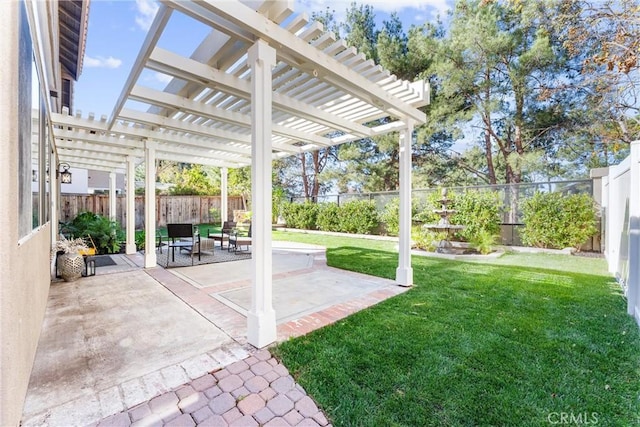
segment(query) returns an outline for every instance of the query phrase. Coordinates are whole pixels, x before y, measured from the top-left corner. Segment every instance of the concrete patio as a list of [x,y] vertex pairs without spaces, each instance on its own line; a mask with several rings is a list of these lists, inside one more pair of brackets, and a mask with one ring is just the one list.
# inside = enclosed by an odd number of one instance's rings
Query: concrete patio
[[[278,417],[294,425],[304,419],[325,426],[323,415],[305,399],[305,411],[293,407],[306,393],[268,352],[249,345],[246,339],[247,324],[246,313],[250,303],[250,282],[251,260],[246,260],[171,269],[156,268],[142,269],[142,255],[114,255],[116,265],[98,268],[97,275],[74,282],[54,282],[51,287],[46,314],[23,414],[23,425],[94,425],[105,419],[102,425],[161,425],[165,424],[194,425],[202,422],[219,425],[224,423],[263,424]],[[392,281],[327,267],[324,248],[286,242],[273,242],[273,302],[277,317],[279,341],[304,334],[406,290]],[[252,408],[237,408],[247,395],[255,395],[243,384],[256,375],[262,377],[260,391],[266,396],[254,397]],[[224,376],[245,374],[237,387],[221,386]],[[172,410],[160,416],[151,403],[159,400],[170,403]],[[219,406],[222,394],[234,397],[233,409]],[[181,401],[189,397],[205,403],[197,409]],[[258,362],[269,362],[271,369],[261,366],[256,373],[251,367]],[[292,408],[279,415],[281,409],[275,401]],[[282,377],[280,384],[287,382],[287,391],[275,383]]]

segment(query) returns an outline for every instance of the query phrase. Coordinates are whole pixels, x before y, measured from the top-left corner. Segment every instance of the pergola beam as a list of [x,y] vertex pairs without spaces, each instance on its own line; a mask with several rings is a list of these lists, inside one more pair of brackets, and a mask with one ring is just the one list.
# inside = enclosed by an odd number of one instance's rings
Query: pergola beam
[[[141,86],[135,86],[131,92],[130,99],[163,107],[167,109],[176,109],[191,114],[246,128],[249,133],[252,124],[250,115],[216,107],[210,104],[206,104],[177,95]],[[330,140],[322,136],[300,132],[284,126],[273,124],[273,134],[287,138],[295,142],[300,141],[305,141],[312,142],[321,146],[326,146],[330,145]]]
[[[147,66],[151,69],[186,80],[197,82],[205,86],[213,87],[225,93],[249,100],[251,95],[250,88],[250,82],[209,66],[157,47],[151,54]],[[369,128],[360,124],[352,122],[290,97],[277,93],[273,93],[273,108],[287,112],[295,116],[318,122],[366,137],[370,136]]]
[[[295,61],[293,66],[312,74],[346,92],[374,105],[379,105],[384,109],[397,111],[400,117],[409,117],[421,124],[427,122],[425,113],[405,103],[390,95],[384,90],[332,57],[325,55],[318,55],[316,50],[307,43],[278,25],[243,4],[231,2],[210,0],[193,1],[215,15],[225,19],[230,23],[251,33],[257,38],[267,41],[270,45],[278,47],[277,55],[282,58],[284,54]],[[176,0],[165,0],[165,3],[174,6],[180,3],[188,7],[192,2],[187,3]]]
[[108,128],[112,127],[125,104],[129,93],[137,81],[152,50],[156,45],[168,22],[173,10],[161,4],[149,29],[138,56],[129,75],[108,122]]

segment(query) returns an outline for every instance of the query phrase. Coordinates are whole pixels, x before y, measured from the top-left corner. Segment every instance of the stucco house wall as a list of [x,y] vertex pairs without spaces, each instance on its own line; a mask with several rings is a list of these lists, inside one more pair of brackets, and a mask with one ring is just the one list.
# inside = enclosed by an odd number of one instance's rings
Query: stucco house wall
[[0,426],[15,426],[19,424],[45,311],[50,283],[49,251],[50,245],[50,223],[44,223],[21,238],[17,225],[20,219],[19,204],[19,110],[18,103],[19,91],[20,35],[27,24],[24,13],[19,13],[24,3],[15,1],[0,1],[0,67],[2,71],[0,81],[0,229],[2,233],[2,243],[0,247]]

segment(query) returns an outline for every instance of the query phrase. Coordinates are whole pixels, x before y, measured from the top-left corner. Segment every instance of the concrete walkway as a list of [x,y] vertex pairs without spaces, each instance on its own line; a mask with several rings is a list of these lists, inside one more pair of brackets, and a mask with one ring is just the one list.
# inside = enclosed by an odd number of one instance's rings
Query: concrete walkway
[[[172,269],[142,269],[142,255],[115,256],[118,265],[98,269],[98,275],[69,283],[53,283],[23,416],[23,426],[135,425],[328,425],[326,418],[282,365],[266,349],[258,350],[247,344],[246,337],[250,260]],[[278,313],[278,341],[305,334],[407,290],[392,281],[327,267],[324,249],[302,245],[274,242],[273,263],[274,305]]]

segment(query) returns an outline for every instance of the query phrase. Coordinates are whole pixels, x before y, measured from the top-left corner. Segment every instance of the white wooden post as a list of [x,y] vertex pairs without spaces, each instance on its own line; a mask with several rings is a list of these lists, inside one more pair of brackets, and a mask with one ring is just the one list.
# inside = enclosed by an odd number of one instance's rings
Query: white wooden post
[[60,191],[60,184],[57,175],[58,156],[52,152],[50,154],[49,176],[50,184],[50,210],[51,232],[51,240],[52,246],[59,238],[59,228],[61,196]]
[[135,158],[128,156],[127,161],[126,188],[126,210],[125,214],[126,220],[126,254],[132,254],[136,253],[137,249],[135,242],[135,220],[136,216],[135,211]]
[[109,175],[109,216],[110,220],[115,221],[117,217],[116,210],[116,172],[110,172]]
[[224,221],[228,221],[228,167],[222,167],[221,170],[221,223],[224,223]]
[[627,310],[630,315],[634,317],[640,322],[640,313],[639,309],[640,303],[640,141],[631,142],[630,167],[629,204],[629,241],[628,264],[629,271],[627,287]]
[[413,272],[411,264],[411,191],[412,187],[411,182],[411,178],[412,152],[411,147],[413,130],[414,124],[412,120],[407,120],[407,127],[400,132],[399,165],[399,182],[400,186],[399,193],[399,251],[398,266],[396,272],[396,281],[403,286],[413,286]]
[[155,192],[156,170],[156,147],[155,143],[147,141],[145,144],[145,231],[145,253],[144,262],[145,268],[152,268],[156,266],[156,218],[155,202],[156,198]]
[[248,51],[248,64],[252,70],[251,86],[252,90],[251,103],[252,127],[252,257],[253,274],[252,279],[252,297],[251,308],[248,314],[248,342],[256,347],[261,348],[275,341],[277,337],[275,312],[272,305],[272,252],[271,237],[272,173],[272,69],[275,64],[275,50],[262,40],[258,40]]

